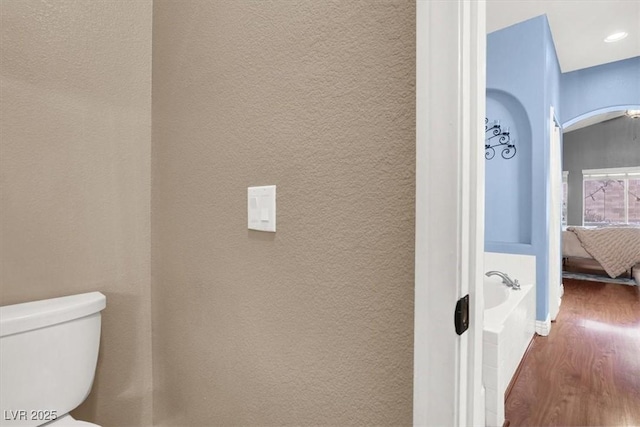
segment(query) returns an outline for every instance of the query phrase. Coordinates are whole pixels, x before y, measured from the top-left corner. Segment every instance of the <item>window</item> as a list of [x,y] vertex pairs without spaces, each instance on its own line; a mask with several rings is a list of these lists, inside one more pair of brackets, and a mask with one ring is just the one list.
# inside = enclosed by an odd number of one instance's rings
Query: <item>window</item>
[[621,168],[594,170],[583,170],[583,179],[584,201],[583,208],[583,225],[598,225],[614,223],[623,223],[640,224],[640,167],[632,167],[630,168]]
[[562,190],[562,226],[567,226],[568,224],[568,175],[569,171],[563,171]]

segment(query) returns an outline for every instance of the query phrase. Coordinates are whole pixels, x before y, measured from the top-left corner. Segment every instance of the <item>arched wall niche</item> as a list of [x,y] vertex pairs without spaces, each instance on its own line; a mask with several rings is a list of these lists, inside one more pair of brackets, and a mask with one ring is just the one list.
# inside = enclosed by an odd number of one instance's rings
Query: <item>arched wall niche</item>
[[493,243],[522,244],[532,244],[532,133],[531,124],[525,107],[516,97],[506,91],[495,89],[488,89],[486,103],[487,118],[490,126],[494,120],[499,120],[503,130],[509,128],[510,135],[516,147],[516,155],[510,159],[504,159],[501,155],[502,149],[497,146],[494,158],[486,160],[485,169],[486,194],[485,205],[485,225],[486,241]]

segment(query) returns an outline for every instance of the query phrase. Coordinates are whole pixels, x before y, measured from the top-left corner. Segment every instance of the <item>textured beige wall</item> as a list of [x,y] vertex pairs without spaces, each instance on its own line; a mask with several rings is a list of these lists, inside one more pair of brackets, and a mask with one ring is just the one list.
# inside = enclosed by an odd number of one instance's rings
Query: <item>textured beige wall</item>
[[0,5],[1,90],[0,117],[0,304],[8,304],[97,290],[107,295],[107,308],[103,313],[102,339],[96,380],[90,397],[73,415],[107,426],[148,426],[151,420],[150,243],[151,45],[152,1],[57,1],[1,0]]
[[[154,418],[156,425],[408,425],[412,422],[415,130],[415,1],[155,1],[154,5],[153,74],[152,237],[154,385]],[[246,230],[246,186],[277,184],[278,232],[274,235]]]

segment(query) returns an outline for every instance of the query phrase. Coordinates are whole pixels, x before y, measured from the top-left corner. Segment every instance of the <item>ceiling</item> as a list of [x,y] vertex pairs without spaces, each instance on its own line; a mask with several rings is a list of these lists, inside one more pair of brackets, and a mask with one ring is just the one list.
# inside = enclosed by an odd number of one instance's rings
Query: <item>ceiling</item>
[[[640,0],[534,0],[487,0],[487,33],[492,32],[543,14],[547,14],[562,73],[638,56],[640,56]],[[627,39],[614,43],[606,43],[602,40],[607,36],[618,31],[625,31],[629,33]]]

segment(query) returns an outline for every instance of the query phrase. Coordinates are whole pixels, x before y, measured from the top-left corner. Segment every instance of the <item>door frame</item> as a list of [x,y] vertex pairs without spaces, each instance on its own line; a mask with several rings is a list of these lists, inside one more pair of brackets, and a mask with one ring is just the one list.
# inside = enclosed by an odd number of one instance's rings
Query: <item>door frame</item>
[[[484,128],[486,88],[486,52],[485,1],[452,0],[448,1],[417,0],[416,7],[416,215],[415,238],[415,293],[413,425],[484,425],[484,394],[482,388],[482,344],[483,302],[482,285],[484,258]],[[470,299],[470,327],[462,336],[456,336],[453,321],[456,300],[469,293]]]
[[[549,264],[548,279],[549,317],[551,321],[555,320],[559,312],[561,301],[563,285],[562,284],[562,250],[561,246],[562,220],[562,176],[563,172],[562,161],[562,128],[556,116],[554,107],[550,105],[550,119],[549,123],[550,131],[549,164],[548,191],[549,197],[548,204],[550,208],[549,215],[553,216],[557,221],[558,233],[554,234],[551,228],[551,219],[549,222]],[[555,259],[551,256],[555,251]],[[559,183],[554,181],[554,178],[559,181]],[[557,203],[553,204],[554,198]],[[557,139],[555,134],[557,131]]]

